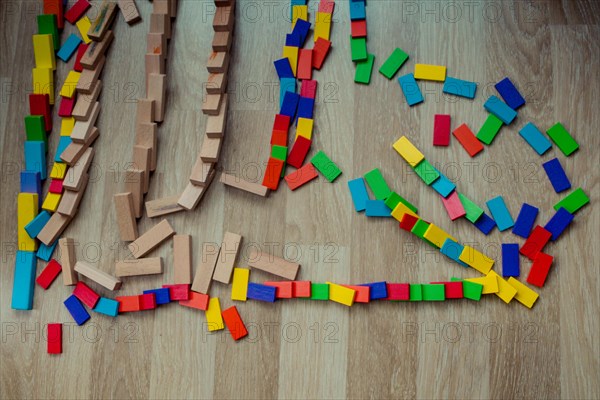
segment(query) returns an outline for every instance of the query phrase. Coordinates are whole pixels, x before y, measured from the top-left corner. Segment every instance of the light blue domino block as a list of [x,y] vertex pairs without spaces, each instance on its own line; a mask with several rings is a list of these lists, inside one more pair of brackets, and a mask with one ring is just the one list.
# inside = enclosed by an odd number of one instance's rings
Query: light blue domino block
[[514,221],[508,209],[502,196],[498,196],[486,202],[488,208],[490,212],[500,231],[503,231],[510,228],[514,225]]
[[22,251],[17,251],[15,262],[11,308],[17,310],[31,310],[33,306],[34,287],[36,272],[37,261],[34,252]]
[[291,91],[289,92],[297,93],[296,79],[294,78],[281,78],[280,81],[280,109],[282,105],[284,97],[286,92]]
[[82,41],[79,37],[72,33],[66,40],[56,55],[60,59],[64,62],[68,62],[68,61],[75,52]]
[[60,136],[59,143],[58,143],[56,152],[54,160],[56,162],[64,162],[60,157],[60,156],[67,147],[71,144],[72,140],[69,136]]
[[35,238],[47,223],[51,216],[49,212],[43,209],[31,222],[27,224],[24,228],[27,233],[31,238]]
[[461,261],[459,258],[464,248],[461,244],[454,241],[450,239],[446,239],[442,246],[440,250],[442,254],[455,261],[464,267],[467,267],[467,264]]
[[471,99],[474,99],[477,87],[477,83],[473,82],[450,77],[446,77],[443,88],[443,92],[445,93],[454,95]]
[[386,206],[384,200],[366,200],[366,210],[365,215],[368,217],[391,217],[391,209]]
[[518,132],[523,138],[539,155],[543,155],[543,154],[552,147],[551,143],[533,123],[529,122]]
[[493,114],[503,122],[504,124],[508,125],[517,117],[517,112],[511,108],[505,103],[496,96],[492,95],[484,104],[484,108],[489,112]]
[[422,94],[416,81],[413,72],[405,75],[398,78],[399,83],[406,100],[409,106],[412,106],[420,103],[424,101]]
[[366,9],[364,1],[350,1],[350,17],[351,21],[362,20],[366,19]]
[[40,243],[38,250],[36,254],[37,258],[39,258],[47,262],[48,261],[52,258],[52,255],[58,243],[58,240],[54,240],[56,241],[49,246],[46,246],[44,243]]
[[439,174],[439,178],[431,184],[431,187],[442,196],[446,198],[456,189],[456,185],[452,182],[444,175],[438,170],[434,168]]
[[44,181],[47,177],[47,167],[46,158],[45,145],[43,141],[25,141],[24,149],[25,153],[25,168],[28,171],[40,172],[40,179]]
[[348,181],[348,185],[354,205],[356,211],[358,212],[366,210],[366,204],[368,200],[370,200],[366,187],[365,180],[362,177]]
[[106,315],[113,317],[117,317],[118,315],[119,302],[115,300],[102,297],[98,300],[96,305],[93,309],[93,311]]

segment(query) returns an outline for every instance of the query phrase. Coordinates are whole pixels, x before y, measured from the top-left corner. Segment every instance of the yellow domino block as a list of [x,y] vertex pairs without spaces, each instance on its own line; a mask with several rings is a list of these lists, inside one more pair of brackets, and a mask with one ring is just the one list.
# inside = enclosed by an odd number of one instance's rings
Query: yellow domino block
[[310,140],[312,139],[312,136],[314,120],[312,119],[302,118],[298,118],[298,121],[296,131],[296,139],[297,139],[299,135],[304,137]]
[[24,251],[36,251],[38,247],[37,241],[33,238],[31,238],[25,230],[25,226],[37,216],[38,212],[38,194],[34,193],[19,193],[17,199],[17,214],[18,223],[17,227],[18,239],[18,249]]
[[292,30],[295,26],[295,24],[298,19],[302,19],[306,21],[308,21],[308,6],[306,5],[296,5],[292,7]]
[[517,290],[505,280],[494,271],[493,270],[487,275],[495,275],[498,285],[498,292],[494,293],[507,304],[516,296]]
[[491,275],[489,274],[483,277],[465,279],[465,281],[481,284],[483,287],[482,294],[493,294],[498,293],[499,289],[497,275]]
[[391,214],[397,221],[401,222],[405,214],[409,214],[418,218],[420,217],[405,205],[402,203],[398,203],[398,205],[392,210]]
[[424,233],[423,237],[435,245],[439,248],[441,248],[446,239],[451,239],[452,241],[457,242],[457,240],[440,228],[432,223],[431,223],[428,228]]
[[32,70],[33,90],[34,94],[49,94],[49,103],[53,105],[55,102],[54,85],[54,81],[53,72],[52,68],[35,68]]
[[91,41],[87,34],[90,29],[91,25],[91,22],[87,16],[84,16],[76,22],[76,25],[82,37],[82,39],[84,43],[89,44]]
[[318,12],[316,14],[314,33],[314,41],[316,42],[319,37],[328,40],[330,39],[331,23],[332,19],[332,15],[328,13]]
[[292,71],[295,77],[296,75],[299,49],[297,47],[289,46],[284,46],[283,51],[283,57],[287,57],[289,60]]
[[61,121],[60,137],[61,136],[71,136],[75,123],[75,119],[72,117],[63,117]]
[[482,253],[469,246],[464,246],[463,250],[459,257],[459,259],[465,263],[483,274],[487,275],[490,271],[493,266],[495,261],[491,259]]
[[50,212],[56,212],[62,197],[62,194],[53,193],[49,192],[44,200],[41,208]]
[[416,64],[415,67],[414,78],[418,80],[426,80],[444,82],[446,78],[446,67],[444,66],[429,65],[423,64]]
[[224,325],[221,313],[221,309],[219,299],[218,297],[210,298],[207,310],[206,309],[205,314],[208,330],[209,331],[213,331],[220,330],[224,329]]
[[516,289],[515,299],[525,306],[531,309],[537,300],[539,296],[535,291],[530,288],[513,277],[510,277],[507,283]]
[[247,301],[247,291],[249,279],[250,271],[249,269],[239,268],[234,268],[233,275],[233,279],[231,291],[231,299],[238,301]]
[[60,96],[68,98],[72,98],[76,90],[77,84],[80,78],[81,73],[72,70],[68,74],[64,82],[60,92]]
[[328,282],[326,283],[329,284],[329,300],[348,306],[353,306],[356,291],[352,289],[339,285]]
[[401,136],[393,145],[393,147],[411,167],[415,167],[424,159],[424,155],[412,144],[406,136]]
[[34,50],[35,64],[37,68],[49,68],[55,71],[56,67],[56,62],[55,51],[53,42],[53,38],[51,34],[34,34],[33,37],[33,44]]
[[50,174],[50,178],[55,179],[64,179],[64,178],[66,174],[67,165],[68,164],[59,162],[55,162],[52,167]]

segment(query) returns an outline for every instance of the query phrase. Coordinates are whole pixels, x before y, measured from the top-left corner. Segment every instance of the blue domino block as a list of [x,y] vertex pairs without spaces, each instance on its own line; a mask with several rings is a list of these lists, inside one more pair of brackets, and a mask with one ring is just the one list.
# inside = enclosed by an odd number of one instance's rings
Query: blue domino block
[[514,226],[514,221],[506,205],[502,196],[497,196],[486,203],[488,208],[500,231],[503,231]]
[[290,22],[293,18],[293,7],[299,5],[306,5],[308,0],[291,0],[290,3]]
[[571,184],[558,158],[555,158],[551,160],[543,163],[543,167],[556,193],[562,192],[571,188]]
[[47,223],[51,216],[51,214],[46,210],[42,210],[31,222],[27,224],[24,228],[27,233],[31,238],[35,238]]
[[302,47],[301,36],[293,32],[289,34],[286,34],[285,45],[285,46],[294,47],[298,47],[298,48]]
[[399,83],[406,100],[409,106],[412,106],[420,103],[424,101],[422,94],[416,81],[413,74],[410,73],[405,75],[398,78]]
[[31,310],[33,306],[34,287],[36,272],[37,261],[33,252],[23,251],[17,251],[15,258],[15,265],[13,283],[13,287],[11,304],[11,308],[17,310]]
[[388,296],[387,288],[387,284],[384,280],[383,282],[377,282],[358,285],[361,286],[366,286],[370,288],[369,293],[369,299],[371,300],[386,299]]
[[444,175],[438,170],[434,168],[439,174],[439,178],[431,184],[431,187],[442,196],[446,198],[456,189],[456,185],[452,182]]
[[496,89],[500,95],[509,107],[515,110],[525,104],[525,100],[508,77],[506,77],[495,85]]
[[365,3],[362,1],[352,1],[348,4],[350,5],[350,17],[351,21],[362,20],[366,19],[366,10]]
[[523,203],[522,207],[512,230],[513,234],[520,236],[524,238],[528,238],[534,225],[537,216],[539,212],[538,208],[533,206],[526,203]]
[[302,118],[313,119],[315,99],[300,96],[297,109],[297,117]]
[[570,224],[574,220],[574,215],[573,215],[563,208],[562,207],[557,210],[552,218],[548,222],[544,227],[547,231],[551,232],[553,241],[557,239]]
[[25,170],[30,171],[39,172],[41,181],[47,179],[47,165],[46,158],[45,145],[43,141],[25,141],[24,147],[25,161]]
[[285,99],[285,94],[288,92],[296,93],[297,89],[296,83],[296,79],[294,78],[281,78],[280,81],[280,108],[282,107]]
[[170,292],[169,288],[157,288],[159,289],[155,289],[147,290],[143,291],[143,294],[155,294],[155,300],[157,305],[160,305],[170,303],[171,299],[170,298]]
[[287,91],[284,95],[283,102],[281,106],[280,114],[289,116],[293,120],[296,113],[299,101],[299,95],[293,92]]
[[496,96],[492,95],[484,104],[484,108],[489,112],[494,115],[501,120],[504,124],[508,125],[517,117],[517,112],[511,108],[505,103]]
[[276,296],[276,287],[272,286],[268,286],[260,284],[249,282],[247,290],[247,298],[250,299],[268,302],[275,302]]
[[519,245],[515,243],[502,243],[502,277],[518,277],[520,273]]
[[60,49],[55,55],[64,62],[68,62],[68,61],[72,56],[75,52],[82,41],[79,37],[72,33],[65,41]]
[[460,260],[459,258],[464,248],[461,244],[452,240],[448,238],[444,242],[440,250],[441,253],[458,263],[463,267],[467,267],[467,264]]
[[552,147],[551,143],[534,124],[530,122],[523,127],[519,132],[520,136],[540,155],[542,155],[548,150]]
[[[98,301],[92,311],[113,317],[117,317],[118,315],[119,302],[115,300],[101,297]],[[166,290],[168,291],[168,287]]]
[[25,170],[20,172],[20,192],[25,193],[37,193],[39,202],[38,206],[40,209],[43,201],[42,194],[42,188],[40,176],[40,173],[36,171],[27,171]]
[[474,99],[477,87],[477,83],[450,77],[446,77],[443,88],[443,92],[445,93],[454,95],[471,99]]
[[72,295],[64,301],[64,304],[67,309],[77,324],[80,325],[84,324],[86,321],[90,319],[90,315],[75,295]]
[[69,136],[60,136],[59,141],[55,155],[54,161],[57,162],[64,162],[60,157],[60,156],[67,147],[71,144],[72,140]]
[[351,194],[355,209],[358,212],[366,210],[366,204],[369,199],[369,195],[367,191],[364,179],[361,177],[348,181],[348,186]]
[[36,254],[36,257],[43,260],[47,262],[51,259],[54,251],[58,243],[58,240],[56,240],[49,246],[45,245],[44,243],[40,243],[39,247]]
[[496,222],[484,212],[481,215],[475,222],[474,224],[480,231],[486,235],[487,235],[493,230],[496,225]]
[[[295,25],[291,34],[292,35],[299,37],[299,45],[295,47],[302,47],[309,33],[311,25],[310,22],[306,21],[302,19],[297,19]],[[286,39],[286,46],[287,44],[287,37]]]
[[366,209],[365,216],[370,217],[391,217],[391,211],[385,204],[384,200],[366,200]]
[[274,63],[273,63],[277,73],[279,79],[286,78],[294,78],[294,82],[296,81],[295,80],[293,72],[288,58],[287,57],[274,61]]

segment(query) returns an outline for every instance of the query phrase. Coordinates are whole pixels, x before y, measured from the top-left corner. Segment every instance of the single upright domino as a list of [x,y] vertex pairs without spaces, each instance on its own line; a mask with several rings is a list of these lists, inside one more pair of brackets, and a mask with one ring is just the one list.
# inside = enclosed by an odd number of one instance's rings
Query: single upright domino
[[516,235],[520,236],[524,238],[528,238],[530,234],[534,224],[536,218],[539,212],[539,209],[533,206],[526,203],[523,204],[513,227],[512,233]]
[[542,164],[543,167],[556,193],[562,192],[571,188],[571,184],[558,158],[555,158]]
[[486,203],[500,231],[503,231],[514,226],[514,222],[512,217],[508,209],[502,196],[497,196]]
[[508,77],[506,77],[495,85],[496,89],[508,106],[515,110],[525,104],[525,100]]

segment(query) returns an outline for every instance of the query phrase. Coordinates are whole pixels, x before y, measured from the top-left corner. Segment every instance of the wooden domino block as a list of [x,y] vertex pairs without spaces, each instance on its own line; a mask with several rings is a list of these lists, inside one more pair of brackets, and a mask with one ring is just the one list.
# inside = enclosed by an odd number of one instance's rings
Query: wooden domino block
[[537,293],[513,277],[508,278],[508,283],[516,289],[516,293],[514,298],[522,304],[531,309],[535,303],[539,296]]
[[70,238],[60,238],[59,241],[59,245],[61,265],[62,269],[63,283],[65,286],[69,286],[77,284],[78,280],[78,276],[74,269],[76,261],[75,248],[75,243],[74,239]]
[[94,69],[103,59],[104,55],[112,41],[114,37],[112,31],[108,31],[108,32],[101,41],[91,43],[84,54],[81,58],[80,63],[84,69]]
[[78,260],[75,265],[75,271],[109,290],[116,290],[120,289],[121,285],[121,281],[107,273],[89,265]]
[[208,331],[213,331],[220,330],[224,329],[224,325],[221,313],[219,298],[215,297],[210,298],[208,308],[205,312],[206,322]]
[[97,100],[94,105],[91,112],[90,117],[85,121],[76,121],[72,132],[70,136],[72,141],[76,143],[88,143],[90,139],[92,131],[98,117],[100,110],[100,104]]
[[152,33],[164,34],[167,39],[171,39],[171,21],[170,17],[166,14],[160,14],[152,13],[150,16],[150,23],[149,32]]
[[228,73],[213,73],[209,75],[205,86],[206,90],[206,93],[210,95],[219,95],[224,96],[227,88],[228,77]]
[[219,246],[211,243],[203,243],[202,248],[202,252],[200,256],[200,261],[197,268],[191,288],[191,290],[200,293],[208,294],[212,280],[213,275],[219,254],[220,250]]
[[221,173],[220,182],[228,186],[236,188],[262,197],[266,197],[269,193],[269,189],[257,183],[249,182],[235,176]]
[[206,186],[197,186],[189,182],[181,195],[178,200],[178,204],[187,210],[193,210],[198,204],[206,192],[215,175],[214,169],[210,174]]
[[304,80],[304,79],[308,80],[312,79],[313,54],[313,51],[309,49],[300,49],[299,52],[297,71],[297,78]]
[[143,184],[142,186],[144,195],[148,192],[149,188],[150,178],[151,149],[150,147],[138,145],[134,145],[133,150],[133,168],[143,171]]
[[134,295],[132,296],[118,296],[114,299],[119,302],[119,306],[118,311],[120,313],[141,311],[140,296],[138,295]]
[[128,247],[132,254],[136,258],[141,258],[163,242],[175,234],[175,232],[167,220],[163,220],[157,224],[146,232],[133,242],[128,245]]
[[28,235],[25,229],[26,225],[30,223],[38,214],[38,206],[39,202],[37,193],[19,193],[17,197],[17,223],[18,249],[22,251],[36,251],[38,247],[36,240]]
[[46,132],[52,130],[52,115],[50,107],[49,99],[48,95],[39,94],[35,94],[31,93],[29,97],[30,115],[42,115],[44,119],[44,124]]
[[539,287],[543,287],[547,278],[548,274],[553,262],[553,257],[540,251],[538,252],[533,261],[527,280],[528,283]]
[[449,196],[445,198],[441,195],[441,200],[451,220],[453,221],[457,219],[466,215],[466,211],[459,197],[457,192],[454,190]]
[[86,0],[77,0],[69,9],[69,10],[64,13],[64,18],[72,24],[75,24],[86,12],[92,5]]
[[87,121],[90,117],[94,106],[98,99],[100,93],[102,89],[102,81],[96,80],[91,90],[92,90],[90,94],[79,94],[76,101],[75,106],[71,114],[73,118],[77,121]]
[[136,124],[141,124],[146,123],[150,124],[155,122],[154,111],[154,101],[150,99],[138,99],[136,105]]
[[[92,143],[96,140],[99,135],[99,130],[94,126],[88,140],[89,143],[70,143],[64,151],[60,154],[60,158],[68,165],[72,167],[78,163],[78,162],[88,149]],[[64,181],[63,186],[64,188]]]
[[320,37],[326,40],[330,39],[331,24],[332,20],[332,13],[317,12],[315,18],[314,39],[315,43]]
[[518,252],[531,260],[535,260],[537,254],[541,252],[550,239],[552,235],[549,231],[542,227],[538,225],[532,230],[530,235]]
[[177,203],[180,195],[176,195],[148,201],[145,202],[146,214],[149,218],[153,218],[178,212],[185,210]]
[[136,131],[134,143],[136,145],[146,146],[151,148],[150,167],[150,171],[155,171],[156,167],[157,159],[157,123],[137,123],[136,126]]
[[192,282],[191,275],[192,265],[192,251],[191,236],[179,234],[180,235],[174,235],[173,240],[173,261],[174,277],[173,279],[176,284],[191,284]]
[[205,135],[204,138],[199,155],[200,159],[206,163],[214,163],[218,162],[222,144],[223,140],[222,138],[212,138]]
[[146,52],[149,53],[160,54],[163,59],[165,59],[167,55],[168,47],[167,43],[167,39],[165,35],[160,33],[148,33],[147,36],[147,42],[146,40],[147,45]]
[[498,285],[498,290],[495,294],[507,304],[516,296],[517,290],[505,280],[496,273],[495,271],[491,270],[488,275],[492,275],[497,279]]
[[170,4],[172,0],[156,0],[158,1],[153,1],[153,13],[155,14],[159,14],[170,15]]
[[221,102],[221,106],[218,115],[210,115],[207,117],[206,130],[206,135],[210,138],[221,138],[224,136],[226,125],[227,120],[228,102],[228,94],[223,94]]
[[452,132],[455,137],[471,157],[473,157],[484,149],[483,145],[476,137],[471,130],[466,124],[463,124],[458,127]]
[[94,154],[94,149],[89,146],[84,152],[76,163],[70,167],[68,172],[65,177],[63,181],[63,188],[67,190],[77,191],[81,189],[83,182],[85,176],[91,164]]
[[234,5],[228,5],[230,6],[217,7],[214,15],[213,22],[213,28],[215,32],[228,31],[232,31],[233,27],[234,19],[234,14],[235,10]]
[[356,291],[353,289],[340,285],[334,284],[330,282],[326,282],[329,286],[329,300],[348,306],[352,306],[354,304]]
[[135,0],[118,0],[118,5],[121,13],[127,24],[131,25],[142,19],[136,5]]
[[[164,57],[160,54],[150,53],[145,54],[145,65],[146,77],[150,74],[165,74],[165,61]],[[146,87],[148,89],[148,81]]]
[[433,146],[448,146],[450,142],[451,120],[451,116],[443,114],[436,114],[434,117]]
[[424,160],[424,156],[409,140],[406,136],[401,136],[393,145],[393,147],[412,168],[416,167],[420,162]]
[[136,169],[130,168],[126,170],[125,177],[125,191],[132,193],[133,202],[133,206],[134,214],[136,218],[140,218],[142,216],[143,200],[144,171]]
[[49,289],[48,288],[56,278],[61,271],[62,267],[56,260],[52,259],[46,266],[42,271],[36,280],[36,283],[41,286],[45,290]]
[[315,42],[314,46],[312,50],[312,65],[315,69],[320,70],[330,50],[331,46],[331,42],[319,36]]
[[212,51],[209,55],[207,62],[207,69],[209,73],[223,73],[227,71],[230,57],[228,52],[216,52]]
[[43,0],[43,14],[52,14],[56,15],[57,26],[61,31],[64,27],[64,6],[62,0]]
[[97,42],[101,41],[105,38],[112,33],[109,29],[113,22],[116,16],[117,10],[117,3],[113,2],[104,2],[100,7],[96,19],[93,21],[88,33],[89,38]]
[[240,316],[236,306],[232,306],[222,312],[222,316],[225,323],[232,337],[235,341],[239,340],[244,337],[248,334],[247,330]]
[[121,241],[132,241],[136,240],[138,236],[138,232],[133,202],[133,196],[131,192],[114,194],[115,210]]
[[199,154],[193,167],[189,178],[190,182],[197,186],[207,186],[208,179],[214,168],[214,163],[209,162],[205,162]]
[[148,74],[148,87],[147,94],[147,98],[154,101],[154,117],[156,122],[162,122],[164,118],[165,105],[166,101],[166,75],[162,74]]
[[270,281],[262,283],[267,286],[271,286],[276,288],[276,298],[284,298],[288,299],[293,298],[293,281]]
[[261,252],[253,248],[248,259],[248,265],[252,267],[281,277],[290,280],[295,280],[300,268],[300,264],[292,262],[286,260],[267,253]]
[[73,295],[79,299],[83,303],[90,308],[94,308],[97,304],[100,298],[98,294],[87,285],[83,282],[77,282],[77,283],[73,291]]
[[163,271],[162,257],[155,257],[153,258],[142,258],[130,260],[117,261],[115,265],[115,274],[117,277],[138,276],[156,274],[161,274]]
[[431,223],[423,235],[423,238],[427,240],[436,246],[436,247],[441,248],[444,243],[446,239],[450,239],[457,243],[457,240],[453,237],[437,226]]
[[89,180],[89,176],[87,173],[83,175],[81,187],[78,191],[65,190],[56,211],[62,214],[74,217],[77,212],[79,208],[79,205],[85,192],[85,190]]
[[215,116],[219,114],[221,102],[223,96],[220,94],[205,94],[203,99],[202,106],[202,112],[206,115],[211,115]]
[[76,25],[82,38],[83,42],[83,43],[87,44],[91,43],[91,40],[87,34],[87,33],[91,27],[91,23],[90,19],[86,16],[84,16],[76,22]]
[[213,280],[226,284],[230,283],[232,272],[239,253],[239,249],[242,241],[242,236],[229,232],[225,232],[223,239],[219,256],[215,268],[213,276]]
[[221,32],[215,32],[212,43],[212,47],[213,51],[218,52],[226,52],[230,50],[232,42],[232,38],[233,34],[229,31],[225,31]]
[[49,246],[57,240],[60,235],[68,225],[73,217],[68,216],[58,213],[54,213],[44,227],[40,232],[37,237],[39,240],[47,246]]
[[101,74],[106,63],[106,57],[103,55],[101,55],[95,67],[88,69],[83,69],[83,70],[77,83],[76,88],[78,94],[92,94],[96,88],[98,82]]

